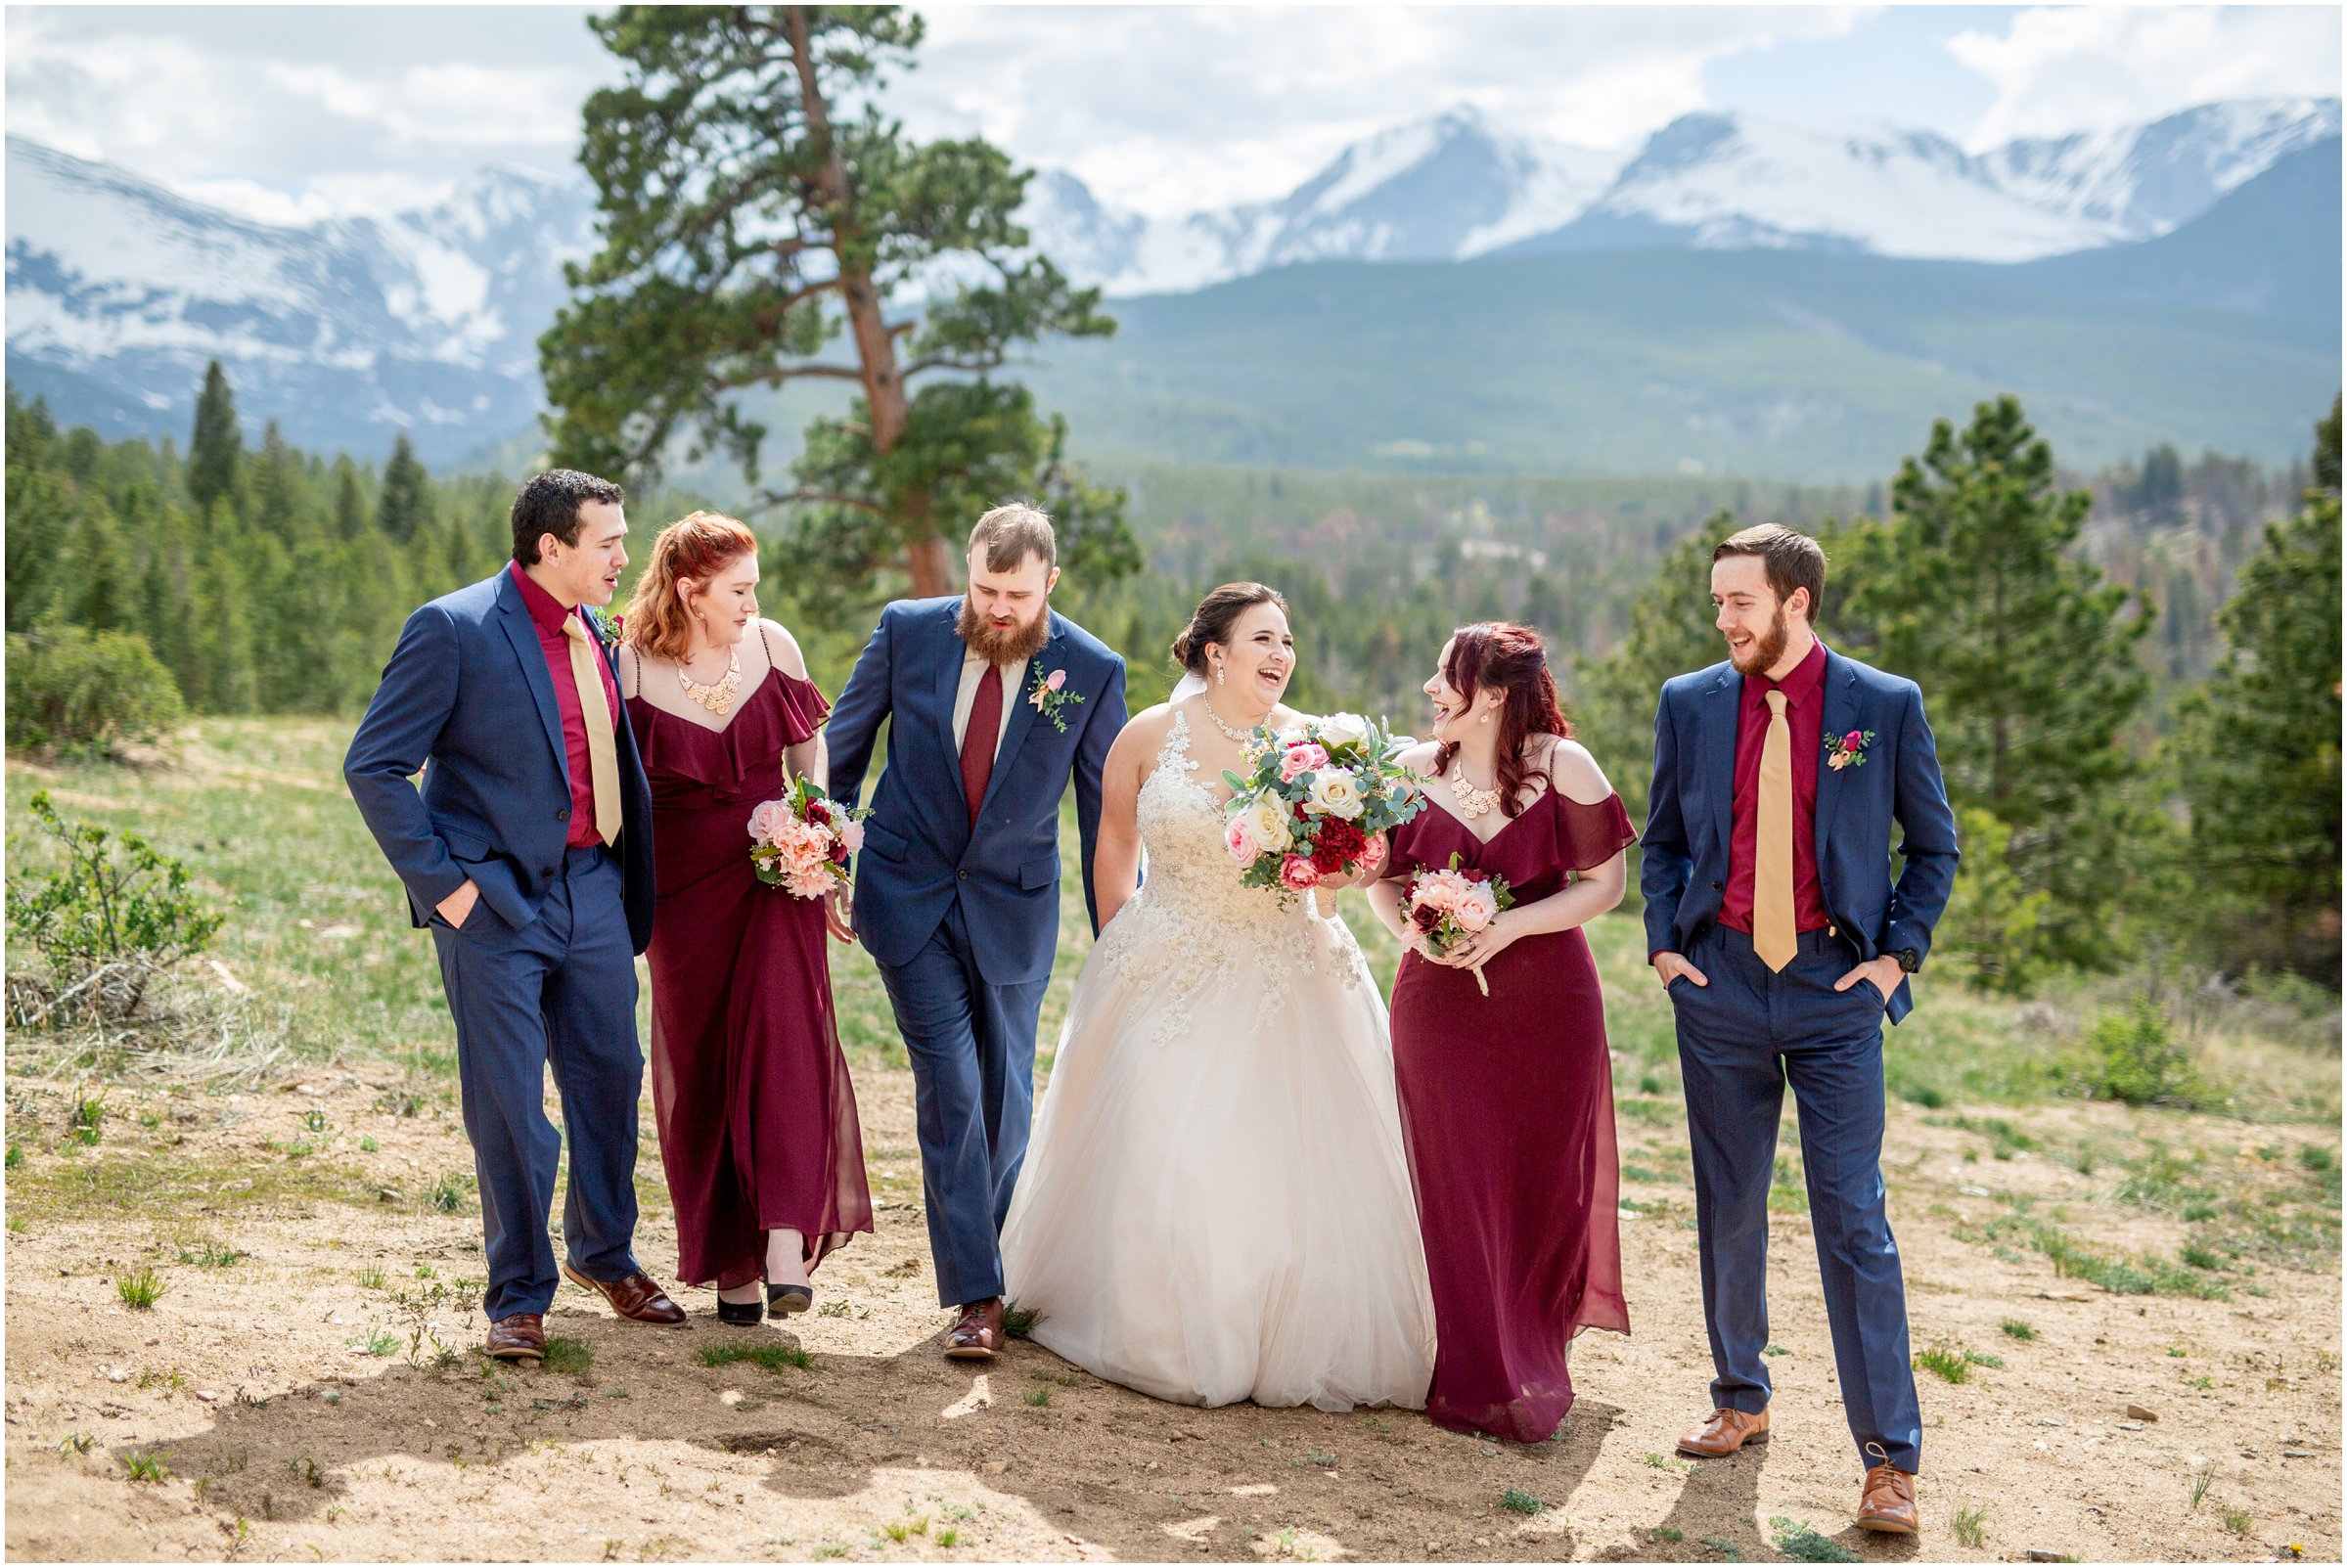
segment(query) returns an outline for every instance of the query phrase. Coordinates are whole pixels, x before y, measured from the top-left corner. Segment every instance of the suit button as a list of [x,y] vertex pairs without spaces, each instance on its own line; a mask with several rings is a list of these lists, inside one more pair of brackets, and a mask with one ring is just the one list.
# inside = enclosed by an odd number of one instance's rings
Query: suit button
[[564,808],[556,813],[556,820],[565,822],[569,820],[571,814],[568,808]]
[[1716,890],[1724,890],[1724,885],[1721,881],[1715,880],[1710,885]]
[[966,880],[968,876],[967,871],[959,871],[957,878]]

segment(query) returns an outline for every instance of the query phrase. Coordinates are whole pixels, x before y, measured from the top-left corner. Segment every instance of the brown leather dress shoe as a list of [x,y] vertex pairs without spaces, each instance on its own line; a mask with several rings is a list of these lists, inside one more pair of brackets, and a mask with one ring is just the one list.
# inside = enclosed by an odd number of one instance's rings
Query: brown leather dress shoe
[[564,1276],[576,1284],[601,1294],[620,1316],[639,1322],[664,1325],[684,1324],[688,1315],[640,1270],[618,1280],[602,1281],[589,1278],[566,1262],[561,1266]]
[[999,1296],[963,1305],[958,1321],[948,1335],[944,1354],[949,1360],[991,1360],[1003,1346],[1007,1338],[1005,1326],[1005,1304]]
[[1884,1462],[1867,1470],[1856,1523],[1863,1528],[1884,1533],[1914,1535],[1918,1530],[1918,1511],[1915,1497],[1915,1476]]
[[491,1358],[516,1362],[534,1366],[542,1362],[545,1350],[545,1338],[542,1316],[535,1314],[516,1314],[495,1322],[489,1330],[485,1348]]
[[1770,1417],[1767,1411],[1749,1413],[1719,1407],[1700,1424],[1680,1437],[1676,1446],[1680,1453],[1698,1457],[1722,1457],[1732,1454],[1747,1444],[1760,1444],[1768,1442]]

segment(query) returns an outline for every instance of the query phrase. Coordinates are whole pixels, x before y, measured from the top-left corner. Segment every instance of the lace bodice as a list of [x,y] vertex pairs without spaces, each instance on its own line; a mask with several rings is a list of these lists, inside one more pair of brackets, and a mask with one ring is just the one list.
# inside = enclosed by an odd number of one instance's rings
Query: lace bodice
[[[1200,765],[1190,755],[1188,717],[1177,710],[1152,771],[1139,790],[1135,815],[1147,856],[1144,883],[1103,932],[1092,963],[1125,971],[1139,981],[1170,980],[1180,989],[1201,993],[1213,977],[1239,963],[1259,964],[1270,979],[1265,1007],[1276,1005],[1292,975],[1331,964],[1346,985],[1371,984],[1367,966],[1350,932],[1339,918],[1322,918],[1310,897],[1283,901],[1276,889],[1245,886],[1225,842],[1221,800],[1194,776]],[[1187,1008],[1169,1014],[1186,1023]]]

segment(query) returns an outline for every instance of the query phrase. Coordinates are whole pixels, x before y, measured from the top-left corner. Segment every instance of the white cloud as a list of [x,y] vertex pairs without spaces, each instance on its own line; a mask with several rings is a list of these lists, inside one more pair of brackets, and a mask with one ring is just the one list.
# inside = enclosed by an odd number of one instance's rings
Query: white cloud
[[2337,7],[2037,7],[2014,16],[2003,36],[1987,30],[1961,31],[1947,42],[1951,55],[1991,81],[2000,94],[1967,140],[1977,150],[2021,137],[2058,135],[2142,121],[2211,101],[2271,96],[2336,96],[2340,90],[2341,22]]

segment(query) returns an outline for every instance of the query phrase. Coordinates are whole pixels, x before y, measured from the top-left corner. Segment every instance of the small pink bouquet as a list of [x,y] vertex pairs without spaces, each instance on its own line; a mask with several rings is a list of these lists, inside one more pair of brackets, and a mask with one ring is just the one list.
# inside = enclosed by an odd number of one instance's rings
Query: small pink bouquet
[[748,819],[753,866],[760,880],[803,899],[822,898],[849,881],[849,860],[864,841],[863,811],[852,811],[825,797],[809,779],[800,777],[781,798],[755,806]]
[[[1454,852],[1448,869],[1422,871],[1412,876],[1405,890],[1405,905],[1411,924],[1426,938],[1426,945],[1440,955],[1485,930],[1514,901],[1505,877],[1460,871],[1461,856]],[[1479,965],[1472,972],[1483,995],[1489,996],[1488,983]]]

